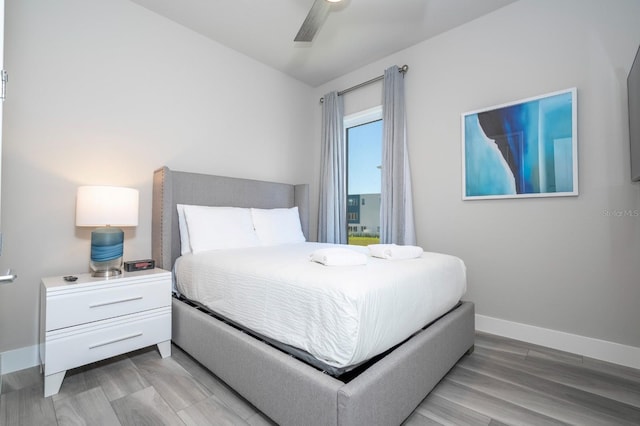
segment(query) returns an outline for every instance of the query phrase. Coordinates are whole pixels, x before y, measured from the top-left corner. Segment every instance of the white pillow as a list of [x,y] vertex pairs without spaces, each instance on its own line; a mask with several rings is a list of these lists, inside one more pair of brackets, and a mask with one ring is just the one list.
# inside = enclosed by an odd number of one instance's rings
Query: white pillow
[[305,242],[306,240],[301,228],[300,219],[297,206],[292,208],[260,209],[251,208],[251,213],[255,230],[262,245],[274,245]]
[[184,213],[188,230],[189,239],[192,252],[196,253],[208,250],[214,250],[260,246],[260,241],[254,229],[250,210],[246,208],[197,206],[184,205]]
[[181,204],[176,204],[178,214],[179,230],[181,245],[181,255],[191,253],[191,247],[189,238],[188,229],[184,213],[184,209],[185,205]]

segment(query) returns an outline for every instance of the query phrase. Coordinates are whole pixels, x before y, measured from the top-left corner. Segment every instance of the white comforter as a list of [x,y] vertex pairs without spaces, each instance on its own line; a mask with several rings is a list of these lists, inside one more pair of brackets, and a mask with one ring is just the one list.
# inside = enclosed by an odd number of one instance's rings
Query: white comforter
[[[176,283],[178,291],[188,298],[200,302],[214,311],[261,334],[306,351],[328,364],[338,367],[355,365],[389,349],[452,308],[466,291],[466,267],[458,257],[425,251],[420,258],[396,261],[380,259],[369,256],[365,265],[347,266],[327,266],[310,261],[310,254],[317,250],[331,245],[316,243],[300,243],[278,246],[210,251],[182,256],[176,261]],[[365,247],[340,246],[368,253]]]

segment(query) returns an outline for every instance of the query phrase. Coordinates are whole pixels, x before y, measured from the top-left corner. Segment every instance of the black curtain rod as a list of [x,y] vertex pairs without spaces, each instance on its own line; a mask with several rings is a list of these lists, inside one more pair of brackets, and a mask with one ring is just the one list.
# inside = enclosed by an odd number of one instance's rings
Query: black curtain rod
[[[385,77],[382,75],[348,88],[338,92],[338,96],[342,96],[342,95],[370,84],[381,80]],[[407,72],[409,68],[406,64],[401,67],[398,67],[398,71],[403,74]],[[320,99],[320,103],[324,103],[324,99],[322,96]]]

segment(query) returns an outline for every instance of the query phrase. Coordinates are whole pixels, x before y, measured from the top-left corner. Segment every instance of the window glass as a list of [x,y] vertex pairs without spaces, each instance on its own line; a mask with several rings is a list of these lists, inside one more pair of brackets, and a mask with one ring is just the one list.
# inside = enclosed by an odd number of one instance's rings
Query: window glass
[[381,173],[382,149],[382,115],[381,106],[360,113],[345,117],[345,137],[347,149],[347,210],[348,244],[358,245],[379,244],[380,214]]

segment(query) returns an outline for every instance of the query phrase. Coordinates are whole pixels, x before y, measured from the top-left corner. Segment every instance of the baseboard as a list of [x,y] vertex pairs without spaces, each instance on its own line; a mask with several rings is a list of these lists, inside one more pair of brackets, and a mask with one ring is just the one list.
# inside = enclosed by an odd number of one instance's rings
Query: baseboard
[[477,331],[489,333],[547,347],[592,358],[633,368],[640,369],[640,348],[563,332],[490,317],[476,314],[475,318]]
[[[475,319],[476,330],[539,345],[633,368],[640,369],[640,348],[553,330],[476,314]],[[0,353],[0,373],[6,374],[39,365],[39,358],[38,345],[31,346]]]
[[1,374],[6,374],[32,367],[39,365],[39,346],[37,345],[12,350],[1,353],[0,361],[1,363],[0,368]]

